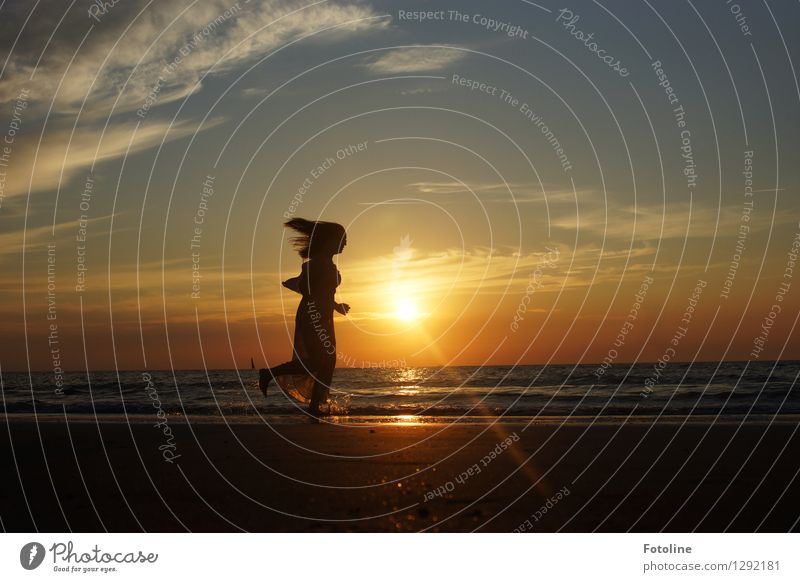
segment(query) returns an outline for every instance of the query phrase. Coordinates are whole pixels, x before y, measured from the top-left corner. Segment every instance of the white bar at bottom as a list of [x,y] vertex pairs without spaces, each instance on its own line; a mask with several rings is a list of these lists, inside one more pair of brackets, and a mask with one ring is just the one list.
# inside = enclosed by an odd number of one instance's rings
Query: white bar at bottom
[[[671,580],[679,578],[703,580],[800,580],[798,551],[800,538],[787,534],[328,534],[4,534],[0,536],[0,580],[174,580],[196,575],[201,580],[223,575],[229,580],[282,580],[322,576],[326,582],[437,580],[535,581],[544,580]],[[44,547],[44,559],[39,559],[39,547]]]

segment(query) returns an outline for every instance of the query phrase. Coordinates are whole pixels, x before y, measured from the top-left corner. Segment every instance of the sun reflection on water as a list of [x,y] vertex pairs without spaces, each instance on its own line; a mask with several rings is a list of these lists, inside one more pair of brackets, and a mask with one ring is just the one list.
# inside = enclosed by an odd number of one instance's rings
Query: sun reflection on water
[[418,416],[414,415],[398,415],[390,417],[392,424],[400,426],[415,426],[423,424]]

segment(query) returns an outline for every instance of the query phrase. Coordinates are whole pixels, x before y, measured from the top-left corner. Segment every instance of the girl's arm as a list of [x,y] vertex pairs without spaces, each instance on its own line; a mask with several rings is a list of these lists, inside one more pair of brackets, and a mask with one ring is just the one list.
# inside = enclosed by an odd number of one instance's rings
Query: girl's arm
[[300,289],[300,282],[299,284],[300,277],[296,277],[285,280],[282,284],[286,288],[299,294],[302,294],[302,291]]

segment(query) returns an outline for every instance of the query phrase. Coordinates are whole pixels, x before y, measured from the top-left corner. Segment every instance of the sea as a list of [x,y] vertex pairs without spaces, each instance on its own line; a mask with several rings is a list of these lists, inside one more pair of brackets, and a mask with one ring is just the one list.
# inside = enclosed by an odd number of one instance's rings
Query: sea
[[[477,419],[622,418],[665,418],[706,417],[730,418],[783,417],[800,414],[800,392],[797,385],[800,361],[760,362],[734,362],[669,363],[666,367],[651,363],[617,364],[603,369],[595,365],[551,365],[372,368],[368,369],[337,368],[331,390],[331,414],[342,419],[440,419],[469,421]],[[52,373],[2,373],[2,410],[9,415],[36,415],[75,418],[84,416],[149,420],[158,415],[192,417],[230,421],[292,420],[303,416],[302,406],[290,400],[272,383],[265,398],[258,389],[257,370],[102,371],[67,373],[58,385]]]

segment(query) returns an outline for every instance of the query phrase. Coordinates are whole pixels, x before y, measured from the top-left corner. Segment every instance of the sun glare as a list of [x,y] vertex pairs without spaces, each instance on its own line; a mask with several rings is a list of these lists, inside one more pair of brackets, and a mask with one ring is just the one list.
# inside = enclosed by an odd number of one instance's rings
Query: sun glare
[[419,318],[419,311],[414,301],[408,298],[404,298],[397,301],[396,317],[401,320],[406,321],[412,321]]

